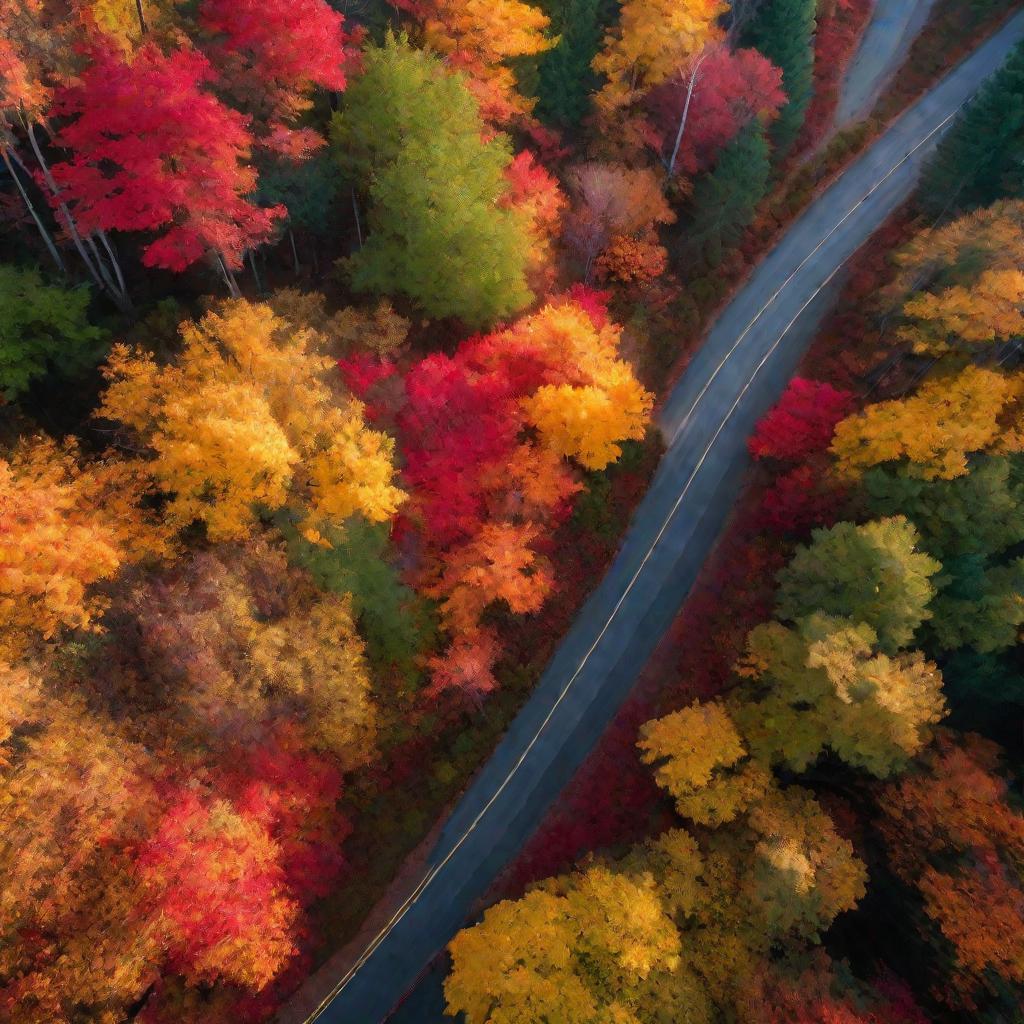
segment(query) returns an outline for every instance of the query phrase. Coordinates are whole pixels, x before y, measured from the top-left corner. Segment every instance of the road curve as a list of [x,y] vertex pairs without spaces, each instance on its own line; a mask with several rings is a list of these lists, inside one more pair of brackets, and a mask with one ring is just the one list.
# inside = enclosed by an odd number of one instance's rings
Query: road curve
[[926,22],[934,0],[876,0],[867,28],[862,36],[856,53],[845,74],[834,121],[837,128],[847,127],[868,116],[890,78],[904,60],[913,42]]
[[830,284],[844,263],[911,191],[924,158],[954,114],[1024,35],[1023,10],[895,122],[791,227],[727,307],[662,408],[659,422],[669,446],[647,495],[637,509],[618,556],[577,617],[531,697],[451,815],[430,858],[428,874],[353,970],[339,980],[309,1020],[325,1024],[379,1024],[461,926],[500,870],[516,854],[608,724],[683,601],[736,496],[747,461],[745,442],[758,418],[777,399],[796,366],[827,303]]

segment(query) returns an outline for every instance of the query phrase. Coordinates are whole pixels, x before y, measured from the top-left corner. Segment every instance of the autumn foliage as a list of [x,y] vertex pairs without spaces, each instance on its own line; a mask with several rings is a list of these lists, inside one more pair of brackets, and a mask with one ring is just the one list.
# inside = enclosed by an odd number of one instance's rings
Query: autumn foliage
[[[0,1020],[18,1024],[262,1024],[306,976],[356,933],[406,858],[488,755],[618,547],[664,448],[651,424],[658,387],[758,247],[753,218],[785,219],[764,197],[792,144],[817,140],[867,6],[862,0],[721,3],[716,0],[403,0],[342,4],[329,0],[0,0],[0,229],[8,242],[0,285]],[[839,325],[752,432],[750,494],[674,629],[586,768],[477,922],[452,941],[447,1006],[473,1024],[920,1024],[931,1018],[994,1024],[1021,1017],[1024,834],[1015,794],[1024,617],[1022,376],[1017,343],[1024,330],[1024,202],[1009,198],[977,210],[978,173],[946,222],[912,233],[914,208],[857,258]],[[1015,194],[1018,57],[948,138],[983,148],[1005,194]],[[960,173],[944,142],[936,184]],[[824,166],[811,160],[796,182],[814,182]]]
[[450,655],[460,666],[456,670],[446,660],[433,663],[435,679],[444,687],[456,679],[466,692],[486,692],[495,686],[490,670],[497,652],[491,633],[479,623],[486,606],[501,600],[515,613],[537,612],[554,584],[541,543],[548,531],[569,513],[568,499],[581,487],[568,459],[587,469],[601,470],[620,455],[622,440],[643,438],[652,400],[618,355],[619,331],[599,305],[589,310],[582,302],[562,298],[503,331],[464,342],[454,356],[433,355],[413,367],[405,378],[406,403],[396,417],[412,494],[405,515],[421,525],[425,548],[422,586],[441,603],[442,618],[456,641]]
[[[722,45],[709,49],[699,67],[677,75],[652,90],[645,100],[651,119],[649,142],[668,164],[684,112],[686,121],[672,173],[690,176],[709,170],[718,154],[753,118],[768,123],[786,100],[781,85],[781,72],[755,49],[730,50]],[[695,76],[692,93],[690,89],[690,76]],[[686,111],[687,94],[691,104]]]
[[257,175],[247,161],[253,141],[242,115],[223,105],[206,87],[214,75],[210,63],[202,54],[184,47],[167,55],[149,44],[128,59],[112,48],[98,48],[79,80],[57,93],[54,112],[66,120],[56,140],[72,154],[69,160],[56,164],[52,171],[73,214],[84,230],[157,231],[158,237],[144,248],[145,264],[179,271],[205,257],[218,257],[234,268],[239,267],[245,250],[266,241],[282,209],[261,209],[250,201]]
[[318,528],[341,524],[357,512],[377,521],[392,517],[403,495],[392,483],[392,439],[365,426],[361,403],[353,399],[337,403],[326,378],[332,361],[315,353],[320,336],[310,329],[281,320],[268,306],[236,301],[206,315],[199,323],[182,325],[183,356],[175,366],[159,367],[147,355],[116,346],[105,372],[110,383],[100,413],[132,428],[157,456],[150,464],[156,481],[174,495],[167,510],[169,520],[182,528],[200,519],[213,540],[245,537],[256,521],[254,505],[278,511],[287,507],[303,520],[307,533],[315,538]]

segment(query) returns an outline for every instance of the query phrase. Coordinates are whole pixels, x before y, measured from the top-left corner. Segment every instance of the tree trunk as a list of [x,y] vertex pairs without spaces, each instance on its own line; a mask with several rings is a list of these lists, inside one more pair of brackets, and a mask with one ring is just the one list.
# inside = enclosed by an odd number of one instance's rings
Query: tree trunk
[[227,285],[230,297],[234,299],[241,299],[241,293],[235,278],[222,255],[218,252],[216,255],[217,261],[226,285]]
[[67,275],[67,270],[62,258],[50,234],[35,208],[11,161],[7,146],[0,146],[4,162],[13,179],[26,207],[34,221],[47,249],[62,275]]
[[136,7],[140,30],[141,35],[146,36],[148,29],[144,11],[143,0],[136,0]]
[[249,262],[256,285],[257,290],[257,294],[264,295],[264,291],[263,287],[256,263],[253,250],[251,248],[248,252],[248,256]]
[[34,123],[29,122],[28,127],[29,140],[46,182],[57,202],[70,235],[91,276],[100,289],[107,292],[121,311],[126,313],[130,311],[131,305],[126,292],[117,287],[102,266],[97,252],[94,261],[86,250],[86,246],[68,207],[61,197],[61,192],[43,155],[36,138]]
[[686,99],[677,132],[671,156],[666,165],[667,177],[671,178],[685,129],[692,98],[700,67],[707,54],[705,50],[699,57],[692,69],[688,86]]
[[363,247],[363,240],[358,205],[354,186],[351,191],[352,203],[357,231],[357,237],[360,249]]
[[99,230],[97,233],[107,252],[117,280],[118,286],[126,302],[130,306],[131,302],[120,266],[114,249],[106,234],[103,230]]
[[300,274],[301,268],[293,230],[289,227],[288,232],[293,258],[295,275],[297,276]]

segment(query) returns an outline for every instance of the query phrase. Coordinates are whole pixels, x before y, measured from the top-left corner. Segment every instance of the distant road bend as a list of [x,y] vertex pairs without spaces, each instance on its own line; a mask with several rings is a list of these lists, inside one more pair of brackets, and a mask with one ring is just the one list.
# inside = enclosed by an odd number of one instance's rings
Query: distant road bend
[[320,1024],[380,1024],[460,927],[501,869],[519,851],[608,724],[686,596],[737,495],[747,460],[745,442],[757,420],[782,393],[828,304],[831,283],[847,260],[910,194],[924,159],[960,108],[1024,36],[1023,10],[908,110],[798,218],[724,311],[661,410],[660,424],[669,446],[647,495],[637,509],[618,556],[576,618],[531,697],[451,815],[430,858],[427,873],[366,950],[307,1018]]

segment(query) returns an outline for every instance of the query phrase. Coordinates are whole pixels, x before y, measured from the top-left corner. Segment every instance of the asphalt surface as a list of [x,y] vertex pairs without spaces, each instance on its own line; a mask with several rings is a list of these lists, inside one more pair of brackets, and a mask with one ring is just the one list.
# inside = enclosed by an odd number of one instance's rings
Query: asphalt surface
[[862,37],[856,54],[847,69],[835,115],[835,124],[841,128],[863,119],[870,113],[887,81],[903,61],[913,41],[925,23],[934,0],[876,0],[869,23]]
[[782,392],[829,305],[840,267],[911,192],[923,160],[950,118],[1024,35],[1022,11],[894,123],[792,226],[725,310],[661,410],[659,423],[669,445],[652,485],[636,512],[618,556],[577,617],[531,697],[451,815],[430,858],[431,871],[356,971],[342,979],[315,1019],[322,1024],[379,1024],[414,987],[394,1022],[425,1024],[438,1020],[440,976],[435,972],[416,982],[458,929],[467,923],[494,878],[523,845],[608,724],[684,600],[737,495],[748,460],[745,442],[757,420]]

